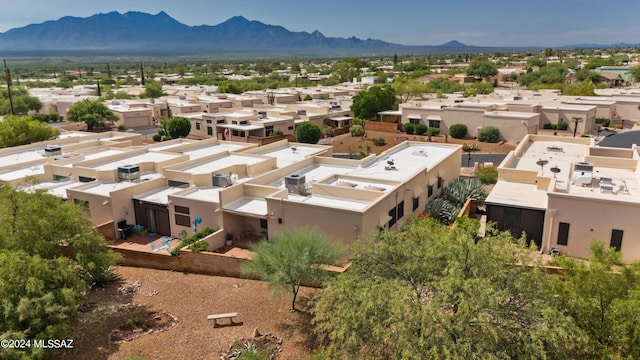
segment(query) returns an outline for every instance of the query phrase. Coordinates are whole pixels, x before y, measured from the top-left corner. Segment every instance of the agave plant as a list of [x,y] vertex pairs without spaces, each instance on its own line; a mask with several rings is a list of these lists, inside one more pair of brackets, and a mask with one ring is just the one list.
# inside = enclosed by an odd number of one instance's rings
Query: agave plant
[[442,196],[448,201],[457,206],[462,207],[468,198],[473,198],[479,201],[484,201],[487,195],[484,186],[477,178],[463,177],[458,177],[452,181],[446,186],[443,189]]
[[433,200],[428,203],[427,208],[429,212],[430,216],[438,220],[442,223],[447,225],[452,223],[455,219],[461,208],[461,206],[457,206],[444,198],[440,197]]
[[458,177],[443,188],[441,197],[435,199],[430,202],[427,207],[432,217],[447,225],[452,223],[467,199],[472,198],[483,202],[486,198],[486,193],[484,189],[484,185],[476,178]]

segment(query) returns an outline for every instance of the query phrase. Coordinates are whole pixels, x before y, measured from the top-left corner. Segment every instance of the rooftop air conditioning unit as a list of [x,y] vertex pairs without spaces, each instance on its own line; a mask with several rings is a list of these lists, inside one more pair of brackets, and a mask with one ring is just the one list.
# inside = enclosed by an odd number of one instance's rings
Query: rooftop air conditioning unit
[[140,178],[140,167],[137,165],[122,165],[124,166],[119,166],[117,170],[118,172],[118,179],[122,181],[129,181],[136,180]]
[[465,101],[462,99],[456,99],[455,98],[454,103],[462,103]]
[[62,150],[60,146],[56,145],[51,145],[44,148],[44,156],[46,157],[50,157],[60,155],[62,154]]
[[516,100],[522,100],[522,97],[520,96],[514,96],[513,99],[514,100],[518,101]]
[[289,193],[293,193],[303,195],[305,194],[305,184],[306,180],[304,175],[293,174],[285,177],[285,186]]
[[262,119],[266,119],[267,117],[267,112],[265,111],[258,111],[259,118]]
[[576,185],[587,186],[592,184],[593,178],[593,171],[594,167],[593,163],[585,162],[576,162],[574,165],[573,180]]
[[187,99],[187,97],[183,95],[181,95],[180,97],[179,95],[179,100],[183,100],[183,101]]
[[307,114],[306,110],[302,109],[298,109],[300,110],[297,110],[297,114],[298,116],[303,115],[301,116],[306,116]]
[[232,185],[233,183],[232,178],[230,174],[214,174],[212,178],[213,186],[222,187],[228,187]]
[[113,100],[112,105],[117,105],[115,106],[120,105],[120,102],[118,101],[114,101]]

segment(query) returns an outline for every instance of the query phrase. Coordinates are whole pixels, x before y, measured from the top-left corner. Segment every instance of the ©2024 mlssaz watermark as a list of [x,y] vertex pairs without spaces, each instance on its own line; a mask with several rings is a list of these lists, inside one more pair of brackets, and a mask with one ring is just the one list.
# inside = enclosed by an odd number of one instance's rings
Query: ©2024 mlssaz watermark
[[40,339],[36,340],[24,339],[5,339],[0,341],[0,348],[25,349],[30,348],[55,349],[73,349],[74,339]]

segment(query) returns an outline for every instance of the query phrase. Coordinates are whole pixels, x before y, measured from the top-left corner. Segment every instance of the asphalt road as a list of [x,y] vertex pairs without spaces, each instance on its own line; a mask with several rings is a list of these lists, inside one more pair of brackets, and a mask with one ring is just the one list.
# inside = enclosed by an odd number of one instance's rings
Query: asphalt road
[[480,164],[487,162],[491,162],[497,167],[503,160],[507,154],[503,153],[473,153],[469,154],[464,152],[461,157],[461,167],[473,167],[476,162]]

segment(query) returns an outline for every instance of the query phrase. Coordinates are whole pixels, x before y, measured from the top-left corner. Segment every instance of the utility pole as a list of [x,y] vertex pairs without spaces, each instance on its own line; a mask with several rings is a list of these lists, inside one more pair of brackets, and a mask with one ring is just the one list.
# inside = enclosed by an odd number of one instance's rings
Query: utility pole
[[11,81],[9,69],[7,67],[6,63],[6,59],[3,59],[4,68],[5,72],[5,76],[7,85],[8,95],[10,106],[10,110],[12,115],[15,115],[11,92]]

